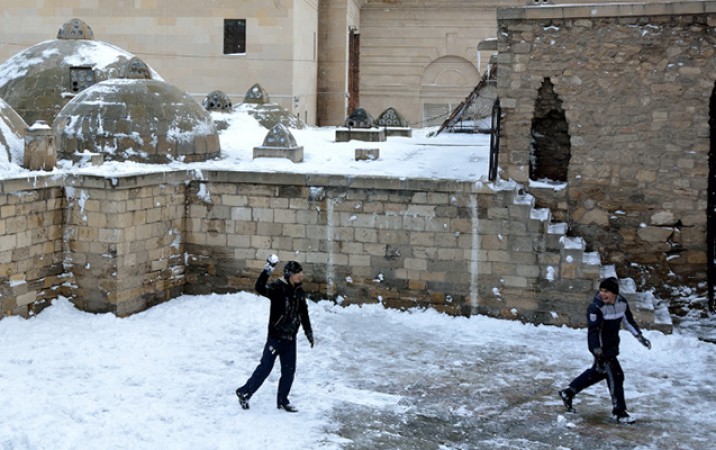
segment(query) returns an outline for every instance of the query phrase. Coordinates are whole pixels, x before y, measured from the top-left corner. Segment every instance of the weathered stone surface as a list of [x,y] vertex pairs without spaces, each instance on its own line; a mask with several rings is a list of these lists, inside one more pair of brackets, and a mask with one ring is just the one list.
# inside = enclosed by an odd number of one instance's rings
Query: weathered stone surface
[[[672,232],[659,227],[686,226],[705,227],[707,206],[696,204],[706,197],[709,139],[708,125],[710,115],[708,98],[714,96],[713,75],[716,71],[716,36],[709,24],[714,22],[713,1],[695,3],[683,2],[655,5],[636,4],[629,8],[603,4],[586,6],[567,5],[554,7],[500,10],[497,18],[502,32],[498,37],[499,58],[498,89],[503,113],[500,143],[505,176],[524,183],[533,170],[530,157],[535,142],[540,142],[532,127],[539,115],[540,86],[550,83],[565,113],[571,145],[565,190],[567,202],[559,204],[547,190],[531,190],[539,204],[550,205],[554,217],[570,221],[570,228],[584,237],[591,246],[604,252],[606,261],[618,261],[618,272],[660,286],[672,284],[675,280],[654,278],[653,274],[700,272],[702,268],[684,258],[664,258],[665,244]],[[705,252],[705,242],[683,243],[688,252]],[[639,266],[647,261],[658,269]]]

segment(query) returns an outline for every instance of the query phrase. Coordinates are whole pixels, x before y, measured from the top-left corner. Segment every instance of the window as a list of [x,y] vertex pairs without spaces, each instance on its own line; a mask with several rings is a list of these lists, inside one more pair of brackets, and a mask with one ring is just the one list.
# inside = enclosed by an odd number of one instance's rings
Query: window
[[76,67],[70,67],[70,91],[73,93],[78,93],[87,88],[95,84],[95,80],[94,73],[91,67],[85,67],[80,66]]
[[246,19],[224,19],[224,54],[246,54]]

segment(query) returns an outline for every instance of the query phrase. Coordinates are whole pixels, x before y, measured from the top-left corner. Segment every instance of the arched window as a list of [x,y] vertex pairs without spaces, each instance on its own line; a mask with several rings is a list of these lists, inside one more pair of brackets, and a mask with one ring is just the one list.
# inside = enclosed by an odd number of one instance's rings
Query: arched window
[[566,182],[567,178],[569,163],[571,156],[571,148],[569,132],[565,114],[562,108],[562,102],[554,91],[554,86],[549,78],[545,78],[538,92],[532,124],[531,133],[530,162],[530,179],[537,181]]

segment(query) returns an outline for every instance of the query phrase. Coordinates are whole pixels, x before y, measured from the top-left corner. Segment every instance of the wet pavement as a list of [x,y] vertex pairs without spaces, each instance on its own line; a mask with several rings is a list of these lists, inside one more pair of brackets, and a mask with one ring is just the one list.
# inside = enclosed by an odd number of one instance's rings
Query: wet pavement
[[[453,365],[445,358],[435,357],[435,364],[395,368],[386,363],[386,370],[379,379],[363,383],[357,387],[370,392],[381,392],[401,398],[396,404],[385,407],[349,404],[336,412],[335,419],[340,425],[336,434],[351,441],[342,448],[353,450],[400,449],[423,450],[478,449],[713,449],[716,432],[708,425],[690,422],[688,415],[674,414],[671,397],[642,398],[630,391],[626,400],[645,412],[632,415],[640,419],[635,424],[616,424],[611,422],[609,398],[604,382],[582,392],[575,400],[576,414],[566,412],[557,394],[559,377],[563,377],[564,368],[547,364],[540,366],[523,348],[490,347],[481,349],[471,348],[474,364]],[[705,397],[700,400],[712,405],[716,403],[716,394],[712,391],[701,393]],[[426,342],[421,351],[439,351]],[[669,411],[663,417],[658,411]],[[646,373],[647,377],[661,375]]]

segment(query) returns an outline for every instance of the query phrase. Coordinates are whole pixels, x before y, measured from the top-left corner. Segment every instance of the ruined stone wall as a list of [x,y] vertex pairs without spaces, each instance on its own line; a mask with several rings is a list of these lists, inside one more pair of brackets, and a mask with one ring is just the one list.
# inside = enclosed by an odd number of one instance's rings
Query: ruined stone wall
[[716,1],[658,4],[596,5],[512,9],[498,10],[499,67],[498,86],[502,109],[500,163],[505,176],[527,184],[529,176],[531,135],[538,92],[546,81],[552,84],[565,112],[571,150],[565,191],[532,190],[540,203],[550,205],[569,225],[572,233],[585,237],[589,248],[600,251],[607,262],[616,264],[619,275],[634,277],[645,289],[686,284],[693,286],[706,279],[706,195],[709,142],[709,100],[713,94],[716,77]]
[[63,286],[66,279],[62,264],[62,214],[64,201],[61,184],[51,180],[16,179],[0,181],[0,317],[11,315],[29,316],[39,311],[58,295],[70,293]]

